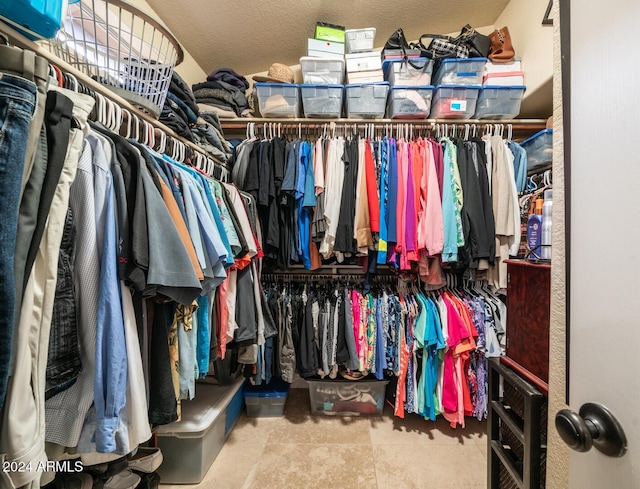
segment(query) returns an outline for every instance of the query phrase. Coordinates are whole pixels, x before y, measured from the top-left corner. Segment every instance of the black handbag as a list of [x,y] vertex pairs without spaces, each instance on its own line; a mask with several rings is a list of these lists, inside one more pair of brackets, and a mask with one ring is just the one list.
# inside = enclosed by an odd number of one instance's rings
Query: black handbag
[[384,46],[383,51],[386,50],[402,50],[404,54],[405,51],[411,48],[405,36],[402,28],[399,28],[389,37]]
[[464,43],[468,48],[470,57],[487,57],[490,51],[491,45],[491,40],[489,36],[486,36],[477,32],[471,25],[467,24],[462,28],[460,36],[464,39]]
[[387,53],[393,50],[394,54],[398,51],[402,53],[403,61],[407,63],[416,69],[422,69],[425,65],[421,66],[413,62],[411,58],[408,56],[408,52],[414,48],[406,39],[405,35],[402,28],[398,28],[388,39],[383,49],[382,54],[384,58],[386,52]]

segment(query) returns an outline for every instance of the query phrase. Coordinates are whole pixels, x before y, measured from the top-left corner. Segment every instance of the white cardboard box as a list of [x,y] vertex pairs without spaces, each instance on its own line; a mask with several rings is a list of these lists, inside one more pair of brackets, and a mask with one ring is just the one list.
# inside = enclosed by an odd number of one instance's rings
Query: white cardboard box
[[372,27],[373,28],[353,29],[349,29],[345,31],[345,39],[347,51],[349,53],[365,52],[372,51],[374,47],[376,29]]
[[354,53],[345,55],[346,67],[348,73],[354,72],[378,70],[382,70],[382,64],[380,56],[380,53],[374,52],[368,52],[364,53]]
[[307,49],[308,56],[318,56],[311,53],[325,53],[321,57],[341,55],[345,55],[345,45],[342,43],[331,42],[327,41],[312,39],[308,39],[308,51]]
[[490,61],[486,61],[484,68],[485,73],[493,73],[514,72],[518,72],[522,71],[521,63],[520,59],[515,59],[505,63],[494,63]]
[[373,83],[385,81],[384,80],[383,70],[369,70],[371,71],[352,72],[347,74],[347,79],[349,84],[368,83]]

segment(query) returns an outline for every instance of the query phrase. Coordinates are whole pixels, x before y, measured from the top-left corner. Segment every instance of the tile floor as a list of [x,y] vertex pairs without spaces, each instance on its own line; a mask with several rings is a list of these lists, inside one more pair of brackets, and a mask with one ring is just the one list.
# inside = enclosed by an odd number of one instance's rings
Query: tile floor
[[308,389],[295,388],[290,390],[283,418],[249,418],[243,413],[204,479],[199,485],[161,485],[161,489],[333,489],[484,489],[486,485],[487,462],[486,453],[486,423],[468,419],[466,429],[452,429],[440,416],[434,424],[412,414],[403,420],[393,417],[391,408],[386,405],[383,417],[320,417],[311,415]]

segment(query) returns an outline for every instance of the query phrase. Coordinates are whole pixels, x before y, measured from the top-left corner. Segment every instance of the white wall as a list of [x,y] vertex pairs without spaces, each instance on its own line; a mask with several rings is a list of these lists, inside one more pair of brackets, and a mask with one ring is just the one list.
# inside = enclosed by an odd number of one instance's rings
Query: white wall
[[556,0],[554,4],[554,18],[558,19],[554,24],[554,53],[553,102],[554,112],[553,199],[552,278],[552,285],[550,327],[550,346],[548,423],[546,487],[550,489],[566,489],[569,485],[569,448],[560,438],[555,428],[555,413],[567,407],[565,403],[566,377],[566,318],[565,233],[564,137],[563,130],[561,59],[559,18]]
[[525,76],[526,91],[522,109],[522,113],[532,113],[539,117],[550,115],[552,104],[552,88],[551,81],[554,72],[553,53],[553,26],[541,25],[548,5],[548,0],[511,0],[503,12],[494,23],[496,28],[508,27],[510,32],[516,54],[522,58],[522,65]]

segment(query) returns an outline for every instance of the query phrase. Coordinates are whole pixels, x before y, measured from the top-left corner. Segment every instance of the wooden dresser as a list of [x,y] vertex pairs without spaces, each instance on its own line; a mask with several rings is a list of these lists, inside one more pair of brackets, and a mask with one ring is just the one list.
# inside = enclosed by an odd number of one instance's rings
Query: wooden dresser
[[489,403],[488,488],[493,489],[536,489],[545,487],[548,379],[549,365],[550,283],[551,265],[534,264],[521,260],[509,260],[508,267],[506,345],[506,356],[489,361]]

